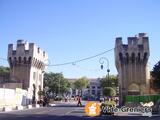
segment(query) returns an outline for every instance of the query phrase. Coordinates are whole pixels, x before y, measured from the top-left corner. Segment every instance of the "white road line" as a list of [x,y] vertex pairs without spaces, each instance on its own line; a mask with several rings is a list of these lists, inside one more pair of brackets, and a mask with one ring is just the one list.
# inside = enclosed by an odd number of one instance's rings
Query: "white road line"
[[70,111],[69,111],[64,114],[64,115],[68,115],[74,111],[75,111],[75,109]]

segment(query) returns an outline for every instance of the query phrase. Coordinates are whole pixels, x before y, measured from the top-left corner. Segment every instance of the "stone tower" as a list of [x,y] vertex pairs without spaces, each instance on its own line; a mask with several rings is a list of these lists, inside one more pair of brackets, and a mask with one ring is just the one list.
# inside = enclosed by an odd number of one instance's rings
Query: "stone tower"
[[17,42],[16,49],[13,48],[13,44],[9,44],[8,47],[8,60],[11,70],[10,74],[11,80],[18,83],[22,83],[22,89],[24,89],[28,90],[29,96],[29,98],[36,100],[38,100],[38,94],[37,94],[39,90],[43,90],[43,76],[45,68],[45,62],[49,61],[48,60],[48,55],[33,43],[29,43],[23,40],[17,40]]
[[118,72],[119,86],[120,99],[121,105],[124,101],[123,97],[126,95],[139,95],[148,94],[149,92],[149,73],[147,65],[150,52],[149,51],[149,39],[146,35],[145,33],[139,33],[138,36],[132,37],[128,37],[128,44],[123,44],[122,41],[122,37],[116,38],[115,49],[115,59],[116,67]]

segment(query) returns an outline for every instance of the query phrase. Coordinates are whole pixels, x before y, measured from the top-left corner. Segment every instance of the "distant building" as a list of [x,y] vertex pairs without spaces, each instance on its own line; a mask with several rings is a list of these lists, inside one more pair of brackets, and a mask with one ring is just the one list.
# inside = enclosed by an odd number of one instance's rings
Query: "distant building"
[[[92,97],[94,99],[98,98],[98,96],[99,98],[101,94],[102,96],[102,90],[100,84],[100,79],[98,78],[88,78],[89,82],[89,83],[87,87],[88,88],[85,88],[83,92],[83,96],[90,97]],[[79,79],[76,78],[70,78],[67,80],[71,83],[72,83],[73,94],[71,95],[75,96],[79,94],[78,91],[79,90],[74,89],[73,83],[77,80]]]
[[17,44],[15,49],[14,50],[13,44],[9,44],[8,47],[8,60],[10,67],[11,71],[10,72],[10,76],[11,80],[17,83],[22,83],[22,89],[27,89],[30,97],[31,98],[35,100],[38,100],[38,91],[43,90],[43,78],[45,67],[45,62],[49,61],[48,60],[48,56],[45,51],[42,50],[37,46],[33,43],[29,43],[23,40],[17,40]]
[[88,92],[89,96],[90,96],[96,99],[97,98],[99,98],[102,94],[102,90],[100,84],[100,79],[98,78],[94,78],[96,79],[89,79],[89,85],[87,87]]
[[145,33],[139,33],[138,36],[132,37],[128,37],[128,44],[123,44],[122,41],[122,37],[116,38],[115,51],[115,60],[116,66],[118,73],[120,97],[120,99],[121,105],[124,101],[123,97],[124,97],[127,95],[142,95],[147,94],[149,93],[150,83],[150,75],[149,70],[147,65],[149,56],[150,55],[149,46],[149,39],[146,35]]

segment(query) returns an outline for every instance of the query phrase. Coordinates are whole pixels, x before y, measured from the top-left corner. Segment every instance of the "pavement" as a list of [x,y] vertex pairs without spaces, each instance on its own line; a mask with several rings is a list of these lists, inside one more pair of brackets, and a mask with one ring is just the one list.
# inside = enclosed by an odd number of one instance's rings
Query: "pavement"
[[[84,107],[78,107],[76,106],[76,102],[69,103],[63,102],[58,102],[57,101],[56,106],[44,107],[36,108],[21,110],[16,110],[8,112],[1,112],[0,115],[0,120],[133,120],[160,120],[160,116],[145,117],[139,116],[108,116],[90,117],[86,116],[84,111]],[[85,102],[82,103],[85,104]]]

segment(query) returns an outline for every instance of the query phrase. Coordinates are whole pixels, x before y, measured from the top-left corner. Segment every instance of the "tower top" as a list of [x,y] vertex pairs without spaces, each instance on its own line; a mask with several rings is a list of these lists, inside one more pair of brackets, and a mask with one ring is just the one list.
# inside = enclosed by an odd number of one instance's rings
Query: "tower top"
[[147,33],[140,33],[139,32],[138,37],[147,37]]
[[128,43],[127,44],[123,44],[122,39],[121,37],[117,37],[116,40],[116,41],[115,45],[116,49],[122,49],[120,50],[124,49],[124,51],[131,51],[131,50],[135,52],[135,50],[138,51],[145,51],[149,53],[149,39],[146,33],[138,33],[138,35],[136,35],[133,37],[128,37],[127,39]]
[[25,41],[23,39],[19,39],[18,41],[17,39],[17,44],[25,44]]
[[46,52],[41,49],[39,48],[41,47],[39,47],[33,43],[29,43],[26,41],[22,39],[18,39],[20,40],[17,40],[16,48],[14,50],[13,44],[9,44],[8,47],[8,57],[28,57],[26,58],[33,57],[31,58],[35,57],[34,58],[44,61],[42,60],[47,60],[48,58],[48,56]]

